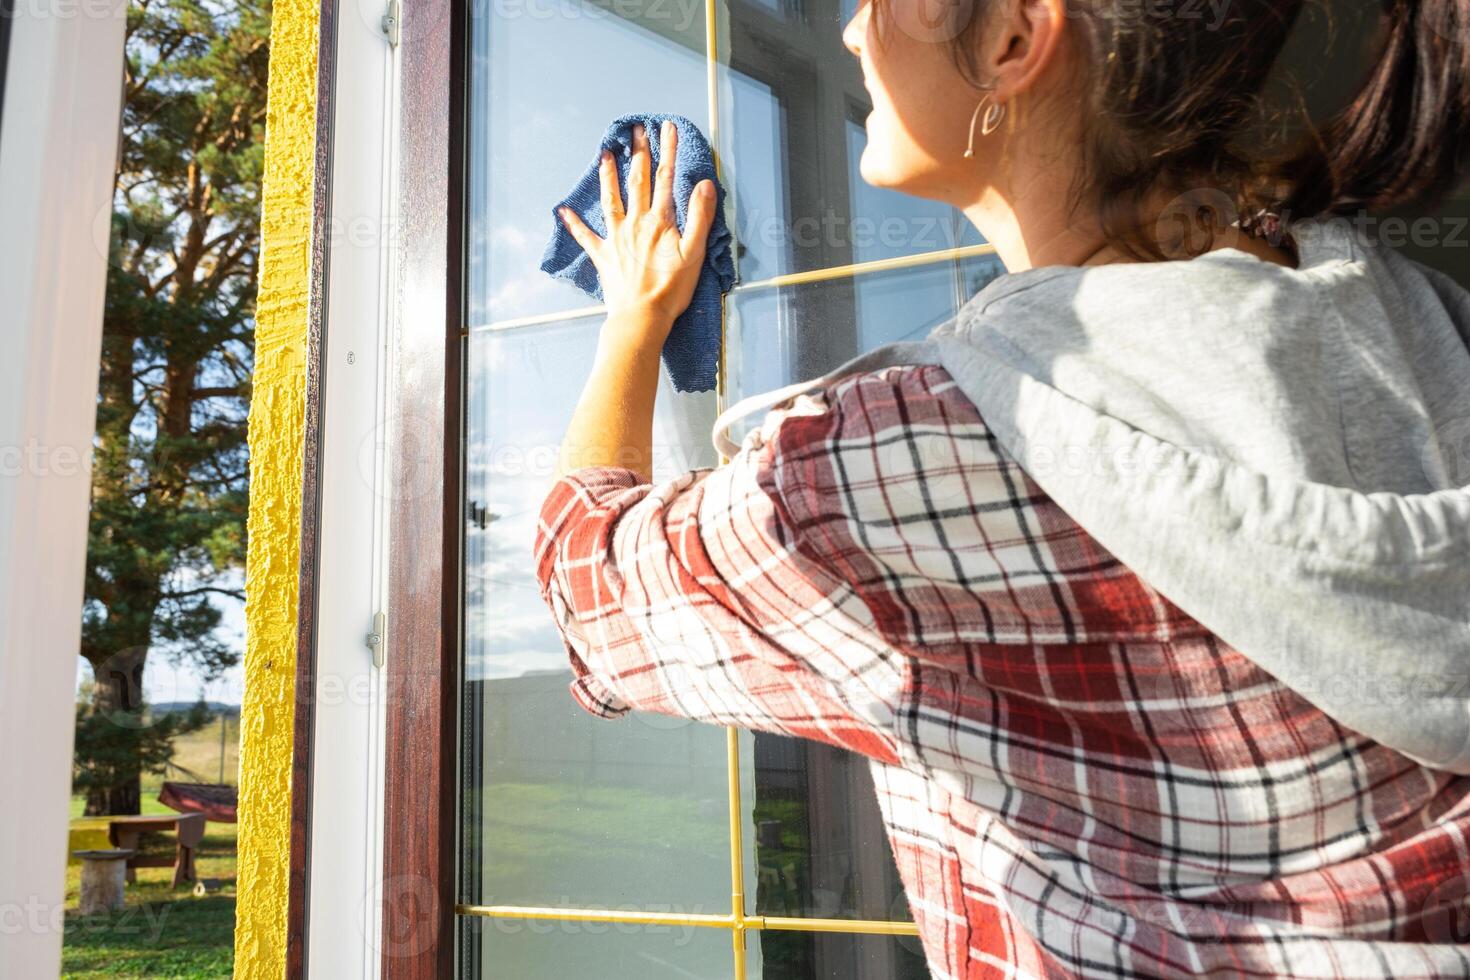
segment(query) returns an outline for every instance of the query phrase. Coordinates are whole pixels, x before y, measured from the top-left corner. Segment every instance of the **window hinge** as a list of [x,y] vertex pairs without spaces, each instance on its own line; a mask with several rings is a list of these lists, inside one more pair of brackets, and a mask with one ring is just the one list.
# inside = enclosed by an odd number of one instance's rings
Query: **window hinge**
[[397,47],[400,42],[401,16],[401,0],[389,0],[387,11],[382,17],[380,23],[381,30],[387,39],[391,47]]
[[382,612],[378,612],[373,615],[372,630],[365,638],[366,645],[372,651],[373,665],[378,668],[383,667],[385,662],[386,622],[386,615]]

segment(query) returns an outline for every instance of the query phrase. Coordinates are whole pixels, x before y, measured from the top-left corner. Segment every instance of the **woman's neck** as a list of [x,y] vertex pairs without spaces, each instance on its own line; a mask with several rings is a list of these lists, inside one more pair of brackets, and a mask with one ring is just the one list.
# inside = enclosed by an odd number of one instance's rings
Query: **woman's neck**
[[1006,269],[1012,273],[1054,265],[1082,266],[1106,247],[1106,241],[1100,230],[1087,228],[1069,220],[1051,188],[1038,188],[1034,191],[1021,187],[1006,195],[990,190],[978,201],[962,209],[968,219],[994,248]]
[[[1033,190],[1009,195],[1009,200],[995,193],[963,209],[968,219],[993,246],[1009,273],[1050,266],[1070,266],[1085,267],[1139,261],[1109,243],[1098,225],[1074,221],[1065,210],[1065,193],[1053,187],[1036,186]],[[1215,234],[1204,249],[1204,253],[1232,247],[1270,263],[1296,269],[1297,261],[1291,252],[1230,226]],[[1155,208],[1160,215],[1169,205],[1168,201]]]

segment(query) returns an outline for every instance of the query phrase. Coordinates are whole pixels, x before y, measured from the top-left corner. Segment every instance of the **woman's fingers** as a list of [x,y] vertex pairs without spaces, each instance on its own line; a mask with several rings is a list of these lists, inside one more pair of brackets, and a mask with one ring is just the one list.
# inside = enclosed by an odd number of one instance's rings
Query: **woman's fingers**
[[603,240],[585,224],[579,215],[569,207],[563,206],[557,210],[560,216],[573,238],[594,261],[595,265]]
[[635,124],[633,132],[633,151],[631,156],[627,179],[628,199],[626,203],[626,214],[630,216],[638,216],[649,210],[649,164],[650,154],[647,134],[641,124]]
[[621,192],[619,185],[615,158],[611,152],[605,149],[601,153],[599,166],[602,212],[606,216],[608,228],[623,217],[624,211]]
[[681,249],[687,257],[696,254],[696,249],[702,251],[714,217],[716,200],[715,186],[712,180],[704,179],[696,186],[691,194],[685,225],[681,237]]
[[664,120],[661,129],[661,157],[652,192],[652,212],[663,216],[672,224],[676,219],[673,200],[674,164],[677,145],[677,128],[671,120]]
[[[619,162],[614,154],[605,152],[598,158],[601,204],[608,228],[604,237],[595,233],[572,207],[562,206],[556,212],[571,236],[587,252],[602,277],[605,300],[610,308],[620,302],[653,302],[663,306],[685,308],[706,249],[706,241],[715,216],[717,196],[714,180],[701,180],[690,196],[683,230],[677,228],[674,166],[678,143],[677,128],[672,121],[664,121],[660,133],[660,161],[656,175],[650,173],[651,150],[649,133],[640,124],[633,127],[631,156],[624,180],[624,192],[619,192]],[[644,214],[652,214],[652,220],[643,221]]]

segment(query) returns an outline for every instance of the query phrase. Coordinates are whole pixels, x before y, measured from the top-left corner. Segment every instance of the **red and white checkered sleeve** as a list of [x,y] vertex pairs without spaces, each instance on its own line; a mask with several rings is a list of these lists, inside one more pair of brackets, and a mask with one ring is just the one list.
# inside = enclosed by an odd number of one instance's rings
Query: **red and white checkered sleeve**
[[572,692],[584,709],[612,717],[634,709],[819,740],[889,762],[896,761],[892,708],[904,683],[905,662],[877,636],[870,611],[849,585],[796,552],[779,508],[762,487],[773,464],[770,440],[791,415],[822,408],[806,400],[786,413],[773,413],[729,464],[652,486],[624,469],[592,468],[566,475],[553,487],[542,507],[536,545],[537,570],[543,593],[567,645],[574,674]]

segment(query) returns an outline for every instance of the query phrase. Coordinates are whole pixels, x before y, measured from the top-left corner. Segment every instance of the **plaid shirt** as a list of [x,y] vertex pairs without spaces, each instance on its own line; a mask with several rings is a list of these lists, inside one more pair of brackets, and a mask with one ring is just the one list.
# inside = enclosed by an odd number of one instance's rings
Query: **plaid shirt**
[[858,375],[772,413],[728,465],[650,486],[625,469],[587,468],[558,481],[543,505],[536,549],[539,581],[570,651],[574,695],[587,710],[609,717],[634,709],[819,740],[868,756],[892,847],[933,975],[940,978],[1106,976],[1470,977],[1465,914],[1470,850],[1470,779],[1430,770],[1341,726],[1232,649],[1121,565],[1043,494],[1001,447],[942,367],[914,366]]

